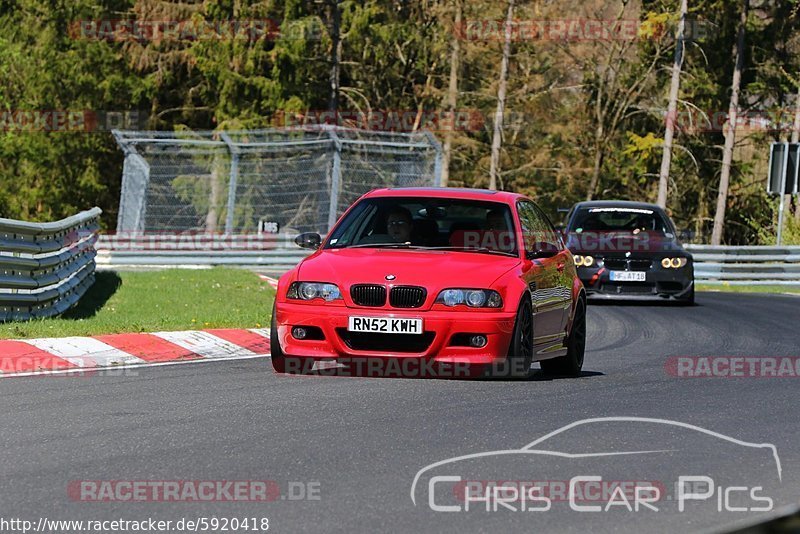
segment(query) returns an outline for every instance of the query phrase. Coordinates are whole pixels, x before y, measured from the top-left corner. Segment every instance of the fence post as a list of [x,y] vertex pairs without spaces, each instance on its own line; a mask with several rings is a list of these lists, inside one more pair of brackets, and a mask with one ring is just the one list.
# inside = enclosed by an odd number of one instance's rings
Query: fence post
[[440,143],[430,130],[424,130],[424,133],[429,142],[433,147],[435,151],[434,172],[434,187],[441,187],[442,183],[442,169],[443,151]]
[[233,234],[234,214],[236,202],[236,192],[238,177],[239,149],[226,132],[222,132],[221,137],[225,143],[231,155],[230,171],[225,228],[225,234]]
[[136,233],[145,231],[145,220],[147,207],[145,194],[150,180],[150,167],[148,163],[137,151],[135,145],[127,141],[123,133],[119,130],[112,130],[112,134],[118,145],[122,149],[124,156],[122,180],[120,195],[120,203],[117,221],[117,232],[132,232]]
[[328,127],[327,130],[333,142],[334,147],[331,183],[331,191],[328,218],[328,232],[330,232],[337,220],[338,202],[341,185],[341,155],[342,145],[333,127]]

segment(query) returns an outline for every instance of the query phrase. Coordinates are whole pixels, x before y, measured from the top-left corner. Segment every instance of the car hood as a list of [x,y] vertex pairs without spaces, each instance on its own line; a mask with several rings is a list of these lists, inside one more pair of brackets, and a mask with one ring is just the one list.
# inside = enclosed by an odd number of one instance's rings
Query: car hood
[[629,252],[638,257],[661,257],[669,253],[680,256],[690,256],[677,239],[669,234],[663,234],[656,232],[642,232],[638,234],[627,232],[585,232],[581,233],[570,233],[567,239],[567,247],[575,254],[588,254],[602,257],[611,256],[619,256]]
[[[325,249],[301,261],[298,272],[298,280],[336,283],[343,290],[353,284],[364,283],[403,285],[418,285],[427,288],[429,292],[449,287],[488,288],[497,279],[521,263],[520,258],[489,254],[449,251],[428,251],[408,249],[398,250],[369,248]],[[394,280],[386,281],[389,275],[395,276]]]

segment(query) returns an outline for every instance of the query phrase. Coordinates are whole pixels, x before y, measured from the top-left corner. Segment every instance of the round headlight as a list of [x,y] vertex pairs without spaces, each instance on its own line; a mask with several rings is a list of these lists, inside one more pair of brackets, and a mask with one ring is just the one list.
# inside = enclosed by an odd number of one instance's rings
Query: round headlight
[[663,258],[661,262],[661,266],[664,268],[670,268],[671,266],[671,258]]
[[678,257],[680,258],[673,258],[671,261],[671,267],[675,268],[679,268],[684,266],[688,263],[686,258]]
[[584,264],[584,257],[581,255],[575,255],[574,257],[574,261],[576,266],[583,266]]
[[341,296],[339,290],[337,286],[332,284],[324,284],[321,289],[321,294],[322,298],[327,301],[332,301],[340,298]]
[[451,289],[445,291],[443,295],[443,300],[445,305],[450,306],[454,306],[462,303],[464,299],[463,291],[456,289]]
[[482,291],[468,291],[466,294],[466,305],[473,307],[480,307],[484,305],[486,301],[486,294]]
[[583,259],[583,266],[588,267],[592,266],[594,263],[594,258],[591,256],[584,256]]
[[301,298],[307,300],[312,300],[318,296],[318,289],[316,284],[303,284],[301,287],[300,294]]
[[499,308],[503,306],[502,298],[498,292],[494,291],[489,291],[489,296],[487,301],[486,306],[490,308]]

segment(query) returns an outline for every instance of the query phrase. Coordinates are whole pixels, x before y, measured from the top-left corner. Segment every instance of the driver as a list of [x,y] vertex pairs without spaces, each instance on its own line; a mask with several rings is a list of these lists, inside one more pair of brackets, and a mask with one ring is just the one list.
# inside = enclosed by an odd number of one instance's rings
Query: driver
[[412,217],[410,211],[401,206],[396,206],[389,211],[387,215],[387,232],[391,238],[398,242],[406,243],[411,241],[412,225]]

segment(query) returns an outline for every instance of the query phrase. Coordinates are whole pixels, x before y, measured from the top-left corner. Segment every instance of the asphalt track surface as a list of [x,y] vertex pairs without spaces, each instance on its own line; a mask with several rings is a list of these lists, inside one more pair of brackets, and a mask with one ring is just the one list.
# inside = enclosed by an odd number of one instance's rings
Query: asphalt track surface
[[[495,456],[465,466],[457,463],[438,468],[443,474],[467,477],[565,480],[576,475],[598,474],[620,480],[676,481],[680,475],[708,473],[718,485],[755,485],[765,479],[776,509],[800,501],[800,378],[677,378],[668,373],[664,364],[673,356],[800,356],[800,297],[701,293],[696,307],[605,303],[589,305],[589,335],[584,376],[576,379],[550,379],[538,374],[526,382],[281,376],[273,373],[268,359],[137,369],[133,376],[14,378],[0,381],[3,408],[0,421],[3,460],[0,466],[0,500],[3,518],[80,520],[268,517],[273,532],[562,532],[653,532],[717,530],[773,512],[719,512],[716,497],[678,513],[673,502],[661,501],[658,511],[629,512],[619,507],[600,513],[579,513],[557,499],[546,512],[486,511],[482,502],[463,512],[434,512],[429,506],[426,483],[418,484],[415,505],[410,494],[416,473],[427,465],[453,457],[488,451],[517,449],[565,425],[586,418],[625,416],[665,419],[690,424],[749,443],[774,443],[783,469],[778,483],[772,455],[685,428],[645,422],[611,422],[582,425],[546,441],[552,450],[575,452],[667,451],[573,460],[551,456]],[[272,502],[79,502],[67,493],[71,480],[273,480],[284,496]],[[288,482],[310,483],[319,500],[288,500]],[[433,501],[453,504],[445,484]]]

